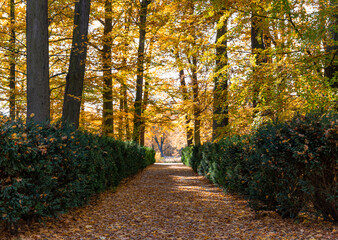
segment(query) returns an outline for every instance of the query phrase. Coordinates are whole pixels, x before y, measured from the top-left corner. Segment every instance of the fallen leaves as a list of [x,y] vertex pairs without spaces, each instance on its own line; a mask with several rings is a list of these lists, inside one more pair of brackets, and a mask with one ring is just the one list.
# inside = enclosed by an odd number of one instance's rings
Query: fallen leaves
[[[321,221],[309,220],[303,223],[296,223],[289,219],[282,219],[279,215],[269,212],[262,214],[257,214],[247,207],[246,202],[238,196],[226,194],[220,189],[212,185],[204,178],[193,173],[191,169],[182,165],[161,165],[155,164],[136,176],[121,184],[116,191],[108,191],[100,195],[86,207],[74,209],[70,212],[61,216],[57,219],[48,219],[44,225],[36,223],[22,228],[19,235],[22,240],[35,239],[158,239],[269,239],[338,239],[337,230],[334,225]],[[0,234],[0,239],[6,238]]]

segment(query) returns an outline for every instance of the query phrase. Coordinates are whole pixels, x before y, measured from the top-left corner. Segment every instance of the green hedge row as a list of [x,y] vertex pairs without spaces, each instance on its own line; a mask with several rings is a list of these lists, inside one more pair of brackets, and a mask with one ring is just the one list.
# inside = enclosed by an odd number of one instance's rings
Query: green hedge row
[[258,211],[263,209],[276,211],[285,217],[296,217],[299,212],[307,207],[314,209],[328,220],[337,221],[338,217],[337,152],[338,138],[337,113],[322,114],[318,113],[310,113],[305,116],[298,115],[288,122],[280,123],[270,123],[261,127],[252,135],[240,136],[235,136],[221,140],[219,143],[207,143],[202,146],[196,146],[184,149],[182,155],[182,161],[193,168],[198,173],[204,175],[212,181],[227,189],[241,194],[248,198],[251,206]]
[[12,227],[21,219],[29,221],[33,219],[54,216],[65,211],[70,208],[80,206],[86,203],[93,194],[118,185],[121,179],[136,173],[147,166],[155,162],[155,150],[148,148],[142,147],[132,142],[123,142],[107,137],[102,137],[84,132],[77,131],[70,127],[61,129],[55,126],[40,126],[30,123],[26,124],[19,122],[3,121],[0,125],[0,219],[6,222]]

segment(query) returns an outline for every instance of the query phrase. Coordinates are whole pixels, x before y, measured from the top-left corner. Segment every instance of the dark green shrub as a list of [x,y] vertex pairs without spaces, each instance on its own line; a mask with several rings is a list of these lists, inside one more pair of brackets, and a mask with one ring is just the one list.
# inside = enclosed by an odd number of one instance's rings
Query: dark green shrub
[[269,123],[260,127],[251,136],[235,136],[221,140],[219,143],[207,143],[202,146],[192,147],[192,155],[190,159],[190,164],[194,170],[204,175],[212,181],[232,191],[239,192],[250,200],[250,205],[257,210],[264,209],[276,211],[285,217],[296,217],[299,212],[305,206],[313,205],[316,211],[329,220],[338,221],[337,200],[338,196],[337,175],[337,132],[337,113],[329,113],[313,112],[305,116],[297,115],[291,121],[282,123]]
[[202,152],[203,146],[201,145],[199,146],[193,146],[192,149],[192,154],[190,160],[190,164],[192,168],[195,172],[198,172],[198,167],[199,169],[202,158]]
[[154,149],[153,148],[145,147],[144,146],[145,152],[146,164],[147,166],[155,163],[155,155],[156,153]]
[[255,168],[255,164],[249,161],[249,156],[250,156],[248,144],[249,140],[247,136],[239,137],[241,136],[234,136],[222,140],[218,143],[219,147],[218,153],[219,157],[219,167],[217,170],[217,176],[216,181],[219,185],[223,186],[232,191],[239,192],[244,195],[247,195],[247,184],[249,180],[249,177]]
[[55,126],[39,126],[32,123],[24,124],[20,121],[15,122],[5,121],[0,124],[0,218],[11,226],[21,219],[30,220],[53,216],[70,208],[80,206],[86,203],[92,195],[111,187],[117,186],[121,179],[136,173],[141,169],[154,162],[154,150],[144,148],[134,143],[120,141],[75,130],[71,127],[59,128]]
[[191,166],[190,161],[191,161],[192,153],[192,147],[190,146],[185,147],[183,150],[182,148],[181,155],[181,159],[184,165],[189,166]]

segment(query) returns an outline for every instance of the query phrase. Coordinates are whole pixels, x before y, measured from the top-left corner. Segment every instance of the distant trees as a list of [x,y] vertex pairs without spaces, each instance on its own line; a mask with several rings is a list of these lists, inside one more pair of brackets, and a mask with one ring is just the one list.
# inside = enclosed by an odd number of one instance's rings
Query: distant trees
[[[0,57],[5,60],[0,63],[1,86],[0,91],[0,107],[7,109],[2,111],[13,119],[26,115],[28,119],[35,114],[34,121],[59,121],[124,140],[131,139],[141,144],[147,144],[153,135],[151,126],[158,125],[166,129],[172,129],[175,124],[185,129],[186,145],[201,144],[207,141],[217,141],[226,135],[247,133],[260,124],[276,119],[288,120],[296,111],[305,112],[314,108],[335,108],[337,86],[337,5],[335,1],[257,1],[185,0],[165,0],[161,1],[139,0],[114,1],[110,0],[94,1],[85,0],[69,1],[44,1],[21,1],[7,0],[0,8]],[[22,18],[27,13],[27,28]]]

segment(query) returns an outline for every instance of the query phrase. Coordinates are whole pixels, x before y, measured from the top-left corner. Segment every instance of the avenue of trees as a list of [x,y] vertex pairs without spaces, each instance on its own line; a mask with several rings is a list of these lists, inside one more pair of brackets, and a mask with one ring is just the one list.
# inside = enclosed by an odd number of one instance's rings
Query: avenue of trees
[[0,111],[12,119],[24,118],[39,122],[60,122],[123,140],[133,140],[143,145],[157,134],[156,140],[160,140],[162,134],[179,125],[183,127],[187,145],[198,145],[207,141],[216,141],[227,135],[247,133],[261,124],[276,119],[289,120],[295,112],[306,112],[312,109],[337,109],[337,2],[333,0],[240,0],[236,1],[228,0],[98,0],[94,1],[86,0],[3,0],[0,6]]

